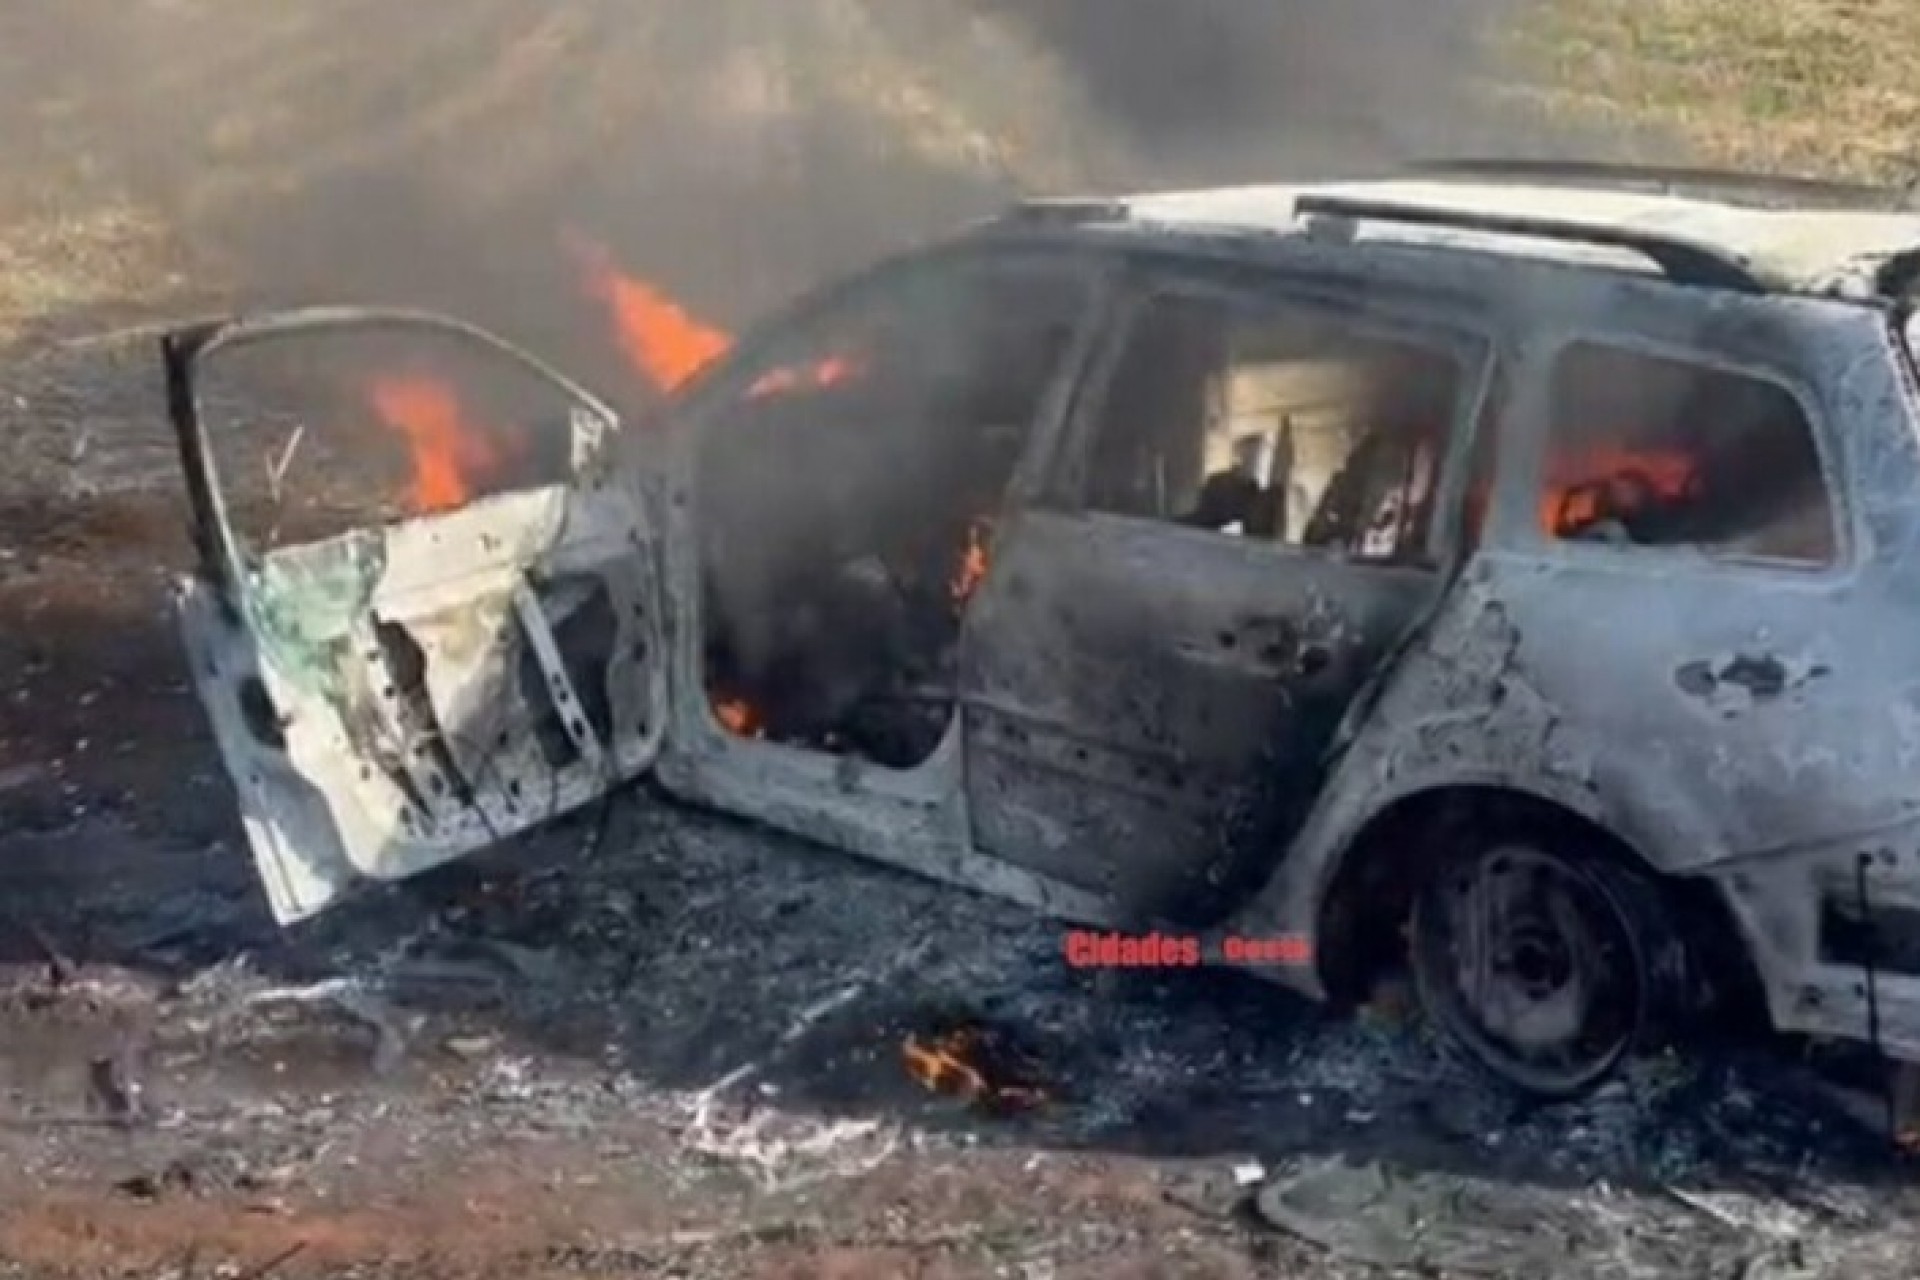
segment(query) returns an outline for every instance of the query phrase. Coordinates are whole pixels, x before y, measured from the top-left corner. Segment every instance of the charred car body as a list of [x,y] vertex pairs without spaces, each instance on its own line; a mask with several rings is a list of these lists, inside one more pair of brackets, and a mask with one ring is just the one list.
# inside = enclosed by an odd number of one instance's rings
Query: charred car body
[[[186,638],[274,911],[285,922],[314,914],[356,882],[402,879],[653,775],[668,793],[1090,925],[1311,938],[1316,963],[1267,971],[1314,997],[1357,998],[1382,965],[1408,956],[1425,1006],[1456,1043],[1511,1082],[1548,1096],[1585,1090],[1714,983],[1756,985],[1775,1027],[1920,1059],[1920,408],[1903,328],[1920,222],[1869,193],[1707,175],[1464,165],[1388,181],[1037,203],[823,290],[761,329],[679,391],[661,427],[621,432],[604,403],[502,342],[432,316],[311,311],[182,328],[165,349],[202,561],[180,597]],[[486,493],[441,477],[407,512],[372,519],[343,497],[334,524],[287,514],[284,476],[307,423],[260,407],[317,381],[317,359],[222,397],[215,372],[254,353],[394,338],[441,339],[533,387],[528,408],[488,399],[492,436],[414,383],[386,381],[370,399],[414,440],[441,437],[455,470],[516,461]],[[238,446],[211,421],[228,403],[256,441]],[[566,422],[538,441],[505,423]]]

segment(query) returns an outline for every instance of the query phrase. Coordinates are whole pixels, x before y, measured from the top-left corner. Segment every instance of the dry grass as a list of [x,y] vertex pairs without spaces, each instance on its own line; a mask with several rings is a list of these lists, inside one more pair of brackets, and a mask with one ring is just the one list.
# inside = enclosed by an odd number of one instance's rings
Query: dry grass
[[150,213],[125,204],[110,203],[66,213],[17,214],[0,222],[0,342],[35,319],[87,311],[178,287],[186,281],[175,265],[165,227]]
[[1514,42],[1513,51],[1534,87],[1519,91],[1558,117],[1588,124],[1615,124],[1672,136],[1672,157],[1749,168],[1879,180],[1907,180],[1920,171],[1920,4],[1912,0],[1555,0]]

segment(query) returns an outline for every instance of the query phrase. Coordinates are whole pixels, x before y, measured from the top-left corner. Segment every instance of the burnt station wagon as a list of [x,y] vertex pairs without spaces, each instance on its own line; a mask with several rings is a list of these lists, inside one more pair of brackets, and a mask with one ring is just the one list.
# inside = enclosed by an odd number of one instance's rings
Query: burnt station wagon
[[[186,641],[276,917],[308,918],[358,883],[409,878],[651,777],[663,792],[1091,926],[1310,940],[1314,963],[1262,970],[1312,996],[1350,1001],[1404,963],[1433,1021],[1476,1062],[1541,1096],[1578,1094],[1703,1001],[1750,989],[1780,1031],[1863,1042],[1899,1060],[1920,1060],[1920,414],[1907,316],[1920,258],[1920,217],[1881,192],[1781,180],[1588,166],[1449,163],[1386,180],[1033,203],[825,288],[757,329],[678,390],[661,416],[621,427],[605,402],[514,346],[442,317],[340,308],[184,326],[165,340],[170,406],[188,478],[200,563],[179,597]],[[335,484],[294,479],[302,454],[342,461]],[[387,454],[420,463],[387,484]]]

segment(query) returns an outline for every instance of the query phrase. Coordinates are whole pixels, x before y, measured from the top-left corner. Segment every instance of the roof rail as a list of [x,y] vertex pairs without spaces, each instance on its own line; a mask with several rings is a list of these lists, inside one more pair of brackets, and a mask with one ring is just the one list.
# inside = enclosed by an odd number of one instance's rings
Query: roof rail
[[1715,194],[1766,202],[1801,201],[1837,207],[1899,210],[1908,206],[1913,193],[1900,188],[1799,176],[1773,175],[1712,169],[1600,162],[1493,158],[1450,158],[1414,162],[1406,170],[1420,176],[1517,180],[1550,183],[1601,185],[1629,189],[1648,189],[1667,194]]
[[1031,198],[1014,203],[988,222],[1005,225],[1080,225],[1097,222],[1124,221],[1130,214],[1126,201],[1099,197],[1065,197],[1061,198]]
[[1633,251],[1652,261],[1674,282],[1752,294],[1769,292],[1767,287],[1738,257],[1692,241],[1655,232],[1489,211],[1461,210],[1311,192],[1300,195],[1294,204],[1297,217],[1321,216],[1444,228]]

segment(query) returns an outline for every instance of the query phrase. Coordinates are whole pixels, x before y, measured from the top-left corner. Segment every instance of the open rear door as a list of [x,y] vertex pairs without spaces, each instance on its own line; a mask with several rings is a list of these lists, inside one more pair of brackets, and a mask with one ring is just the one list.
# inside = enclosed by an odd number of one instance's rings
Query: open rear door
[[163,339],[170,412],[187,477],[199,563],[178,597],[195,681],[239,796],[245,827],[276,918],[285,923],[314,915],[360,881],[401,879],[457,858],[584,805],[649,768],[662,746],[667,702],[659,550],[646,473],[630,464],[611,409],[534,358],[480,330],[430,314],[323,308],[193,325]]

